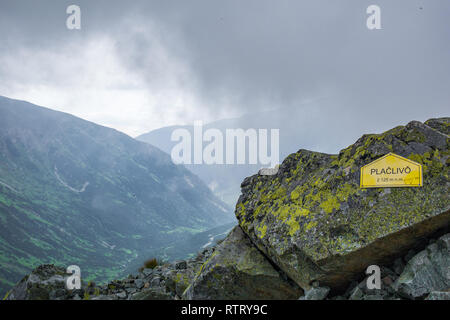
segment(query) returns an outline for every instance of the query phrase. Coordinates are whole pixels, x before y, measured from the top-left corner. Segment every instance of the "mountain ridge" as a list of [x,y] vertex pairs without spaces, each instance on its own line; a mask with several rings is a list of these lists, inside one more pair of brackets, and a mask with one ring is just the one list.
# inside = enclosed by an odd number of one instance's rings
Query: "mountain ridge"
[[128,263],[136,259],[147,259],[145,255],[170,243],[233,220],[227,206],[215,197],[200,179],[183,167],[172,163],[169,155],[155,147],[136,140],[116,130],[95,124],[68,114],[0,96],[0,221],[0,260],[2,267],[0,274],[1,287],[11,285],[25,271],[45,262],[79,263],[93,279],[109,279],[125,270]]

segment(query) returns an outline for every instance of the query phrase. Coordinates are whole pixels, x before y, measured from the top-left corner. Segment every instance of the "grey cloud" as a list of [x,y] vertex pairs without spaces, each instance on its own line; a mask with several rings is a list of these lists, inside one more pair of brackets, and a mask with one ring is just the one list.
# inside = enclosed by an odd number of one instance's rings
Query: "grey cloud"
[[[176,81],[176,86],[192,91],[200,103],[180,112],[221,114],[225,116],[229,112],[254,113],[261,109],[281,109],[283,113],[308,118],[308,112],[335,119],[326,130],[338,130],[343,124],[365,123],[368,128],[387,127],[392,124],[414,119],[423,120],[430,117],[447,115],[450,95],[450,55],[449,30],[450,2],[446,0],[426,1],[413,0],[393,1],[349,1],[248,0],[208,1],[121,1],[33,1],[2,1],[0,5],[0,39],[2,52],[13,51],[19,46],[31,50],[44,46],[56,48],[66,42],[79,43],[87,37],[106,35],[115,40],[117,50],[125,67],[144,78],[150,90],[160,90],[159,86]],[[83,23],[81,33],[69,32],[64,28],[66,6],[73,3],[79,4],[82,9]],[[179,62],[181,66],[170,81],[159,81],[167,76],[159,61],[168,58],[163,56],[153,61],[151,55],[158,51],[157,45],[162,45],[170,54],[170,61]],[[369,31],[365,26],[367,16],[365,10],[369,4],[378,4],[382,10],[382,30]],[[279,117],[280,125],[286,124],[290,117]],[[319,101],[312,104],[303,104],[307,100]]]

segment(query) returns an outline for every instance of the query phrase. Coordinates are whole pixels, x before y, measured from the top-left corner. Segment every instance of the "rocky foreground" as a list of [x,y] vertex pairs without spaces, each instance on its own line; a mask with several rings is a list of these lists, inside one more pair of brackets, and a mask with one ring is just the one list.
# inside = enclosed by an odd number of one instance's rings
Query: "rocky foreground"
[[[143,270],[136,275],[104,285],[84,282],[81,290],[65,290],[65,269],[50,265],[40,266],[22,280],[7,294],[6,299],[123,299],[134,300],[157,299],[346,299],[357,300],[380,299],[450,299],[450,275],[449,134],[450,118],[439,118],[422,123],[415,121],[380,134],[365,135],[337,155],[331,155],[302,150],[286,158],[275,175],[269,176],[256,175],[243,180],[241,196],[236,206],[236,216],[239,223],[220,244],[201,253],[194,259]],[[405,157],[421,164],[423,168],[423,188],[383,188],[363,189],[359,187],[360,167],[390,152]],[[367,289],[365,269],[371,265],[381,266],[381,289]]]

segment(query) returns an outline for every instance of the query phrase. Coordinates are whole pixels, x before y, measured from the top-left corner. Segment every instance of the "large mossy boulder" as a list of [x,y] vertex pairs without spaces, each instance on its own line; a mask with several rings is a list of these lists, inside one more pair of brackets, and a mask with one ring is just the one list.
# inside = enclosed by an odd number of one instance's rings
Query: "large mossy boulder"
[[[285,158],[276,174],[271,176],[255,175],[245,179],[241,186],[242,193],[236,206],[236,215],[243,230],[258,248],[292,279],[304,289],[309,289],[315,280],[322,286],[340,289],[371,264],[381,264],[395,256],[405,252],[423,237],[448,229],[450,220],[449,206],[449,117],[421,122],[414,121],[405,126],[399,126],[381,134],[370,134],[362,136],[356,143],[343,150],[337,155],[332,155],[302,150]],[[423,165],[423,187],[360,189],[360,168],[390,152],[400,155]]]
[[194,280],[184,293],[183,298],[191,300],[206,299],[297,299],[302,295],[302,290],[293,282],[289,280],[277,271],[266,258],[257,249],[243,232],[239,226],[236,226],[227,237],[216,249],[209,259],[205,262]]

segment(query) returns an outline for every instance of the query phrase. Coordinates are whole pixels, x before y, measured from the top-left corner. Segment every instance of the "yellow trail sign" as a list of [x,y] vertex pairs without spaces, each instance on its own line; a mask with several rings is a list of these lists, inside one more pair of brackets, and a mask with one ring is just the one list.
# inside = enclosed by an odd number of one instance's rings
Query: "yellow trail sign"
[[422,170],[422,165],[408,159],[392,153],[390,153],[366,165],[361,168],[360,187],[363,188],[390,187],[420,187],[423,185]]

